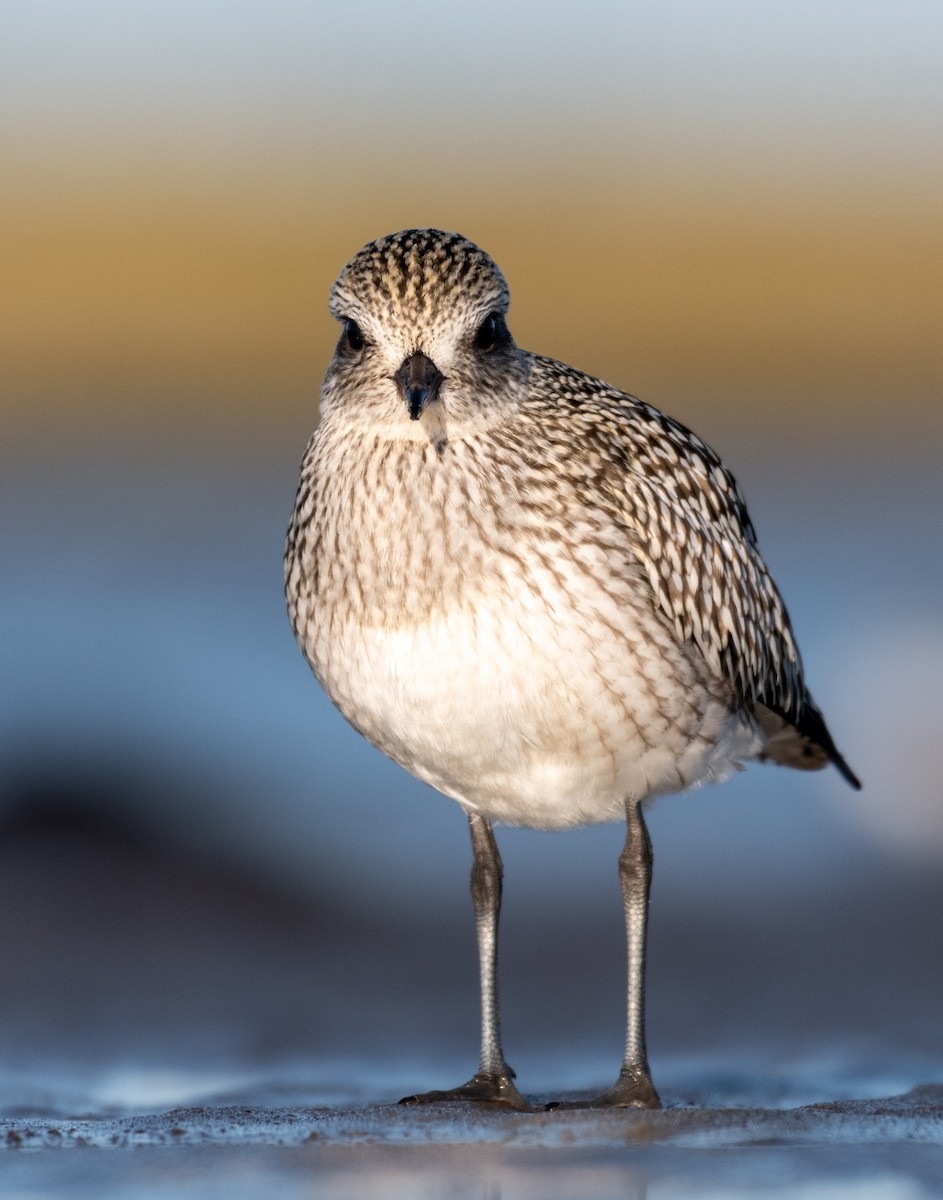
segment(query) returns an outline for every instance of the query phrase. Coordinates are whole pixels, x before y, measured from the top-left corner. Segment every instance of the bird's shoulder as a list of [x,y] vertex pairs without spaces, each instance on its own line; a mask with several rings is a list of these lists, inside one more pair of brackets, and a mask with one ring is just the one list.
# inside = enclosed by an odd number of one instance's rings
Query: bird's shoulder
[[625,477],[642,482],[654,490],[663,505],[698,511],[706,521],[730,526],[730,531],[755,547],[757,540],[743,494],[734,476],[711,447],[688,428],[659,409],[584,372],[553,359],[529,354],[531,369],[526,416],[548,424],[568,439],[575,468],[579,469],[581,459],[597,465],[600,472],[620,481],[619,492],[624,492]]

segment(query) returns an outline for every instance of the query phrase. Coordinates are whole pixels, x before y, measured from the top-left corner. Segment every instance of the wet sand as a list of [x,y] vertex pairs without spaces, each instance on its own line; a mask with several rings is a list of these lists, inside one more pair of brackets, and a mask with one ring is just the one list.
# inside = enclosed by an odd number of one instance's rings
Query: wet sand
[[29,1194],[142,1198],[168,1196],[388,1197],[552,1198],[763,1196],[908,1198],[938,1195],[943,1176],[943,1085],[926,1085],[904,1095],[882,1099],[837,1101],[782,1110],[677,1105],[658,1112],[567,1110],[523,1114],[459,1103],[422,1108],[387,1105],[347,1108],[187,1107],[156,1114],[64,1120],[30,1117],[0,1121],[0,1142],[7,1151],[0,1164],[5,1196]]

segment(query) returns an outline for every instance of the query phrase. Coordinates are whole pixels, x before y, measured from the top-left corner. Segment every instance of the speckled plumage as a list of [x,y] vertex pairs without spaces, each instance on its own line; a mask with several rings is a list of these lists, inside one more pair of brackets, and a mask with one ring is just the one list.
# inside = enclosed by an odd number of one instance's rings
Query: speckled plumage
[[510,297],[502,273],[484,252],[457,234],[413,229],[369,244],[343,269],[331,293],[331,309],[345,327],[324,382],[320,421],[305,455],[286,556],[286,595],[295,635],[326,692],[355,727],[400,764],[455,799],[477,818],[550,828],[614,819],[652,797],[723,777],[750,757],[817,769],[830,760],[855,784],[808,692],[785,607],[765,565],[738,485],[713,451],[692,433],[654,408],[571,367],[518,349],[503,323]]
[[[508,307],[507,284],[487,255],[458,236],[416,230],[369,245],[344,269],[331,295],[334,315],[357,322],[367,344],[354,354],[343,339],[325,381],[321,422],[306,455],[287,557],[288,598],[295,633],[328,693],[357,728],[409,770],[490,818],[549,827],[620,817],[628,793],[641,799],[723,776],[742,758],[770,755],[795,765],[817,767],[838,754],[806,689],[786,610],[762,560],[739,488],[713,451],[694,435],[653,408],[567,366],[504,345],[479,353],[469,341],[483,319]],[[410,420],[392,375],[406,356],[421,348],[447,378],[420,421]],[[556,774],[565,780],[565,796],[525,799],[521,793],[552,786]],[[476,687],[484,709],[465,730],[453,707],[477,709]],[[600,750],[587,746],[597,707]],[[482,762],[484,747],[504,761]],[[451,746],[455,733],[476,744]]]

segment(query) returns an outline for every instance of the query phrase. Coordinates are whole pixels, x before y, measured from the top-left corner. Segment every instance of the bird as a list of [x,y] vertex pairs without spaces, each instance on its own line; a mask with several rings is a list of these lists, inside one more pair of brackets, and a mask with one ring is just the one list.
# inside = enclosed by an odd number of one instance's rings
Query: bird
[[588,1105],[647,1109],[662,1105],[649,1068],[645,1030],[646,935],[653,854],[643,810],[656,798],[724,779],[751,759],[812,771],[833,764],[854,789],[861,784],[838,750],[808,688],[787,610],[762,557],[740,488],[717,454],[694,433],[656,408],[569,365],[519,348],[508,327],[509,288],[494,259],[460,233],[410,228],[368,243],[341,270],[330,292],[330,310],[342,328],[321,389],[319,419],[305,451],[285,550],[285,588],[290,622],[305,657],[328,697],[355,729],[403,768],[458,803],[467,816],[472,846],[471,888],[480,966],[481,1036],[479,1070],[459,1087],[404,1097],[404,1103],[474,1101],[533,1111],[505,1058],[500,1031],[497,952],[503,869],[493,827],[497,823],[548,830],[624,820],[627,833],[619,864],[627,946],[626,1043],[618,1078]]

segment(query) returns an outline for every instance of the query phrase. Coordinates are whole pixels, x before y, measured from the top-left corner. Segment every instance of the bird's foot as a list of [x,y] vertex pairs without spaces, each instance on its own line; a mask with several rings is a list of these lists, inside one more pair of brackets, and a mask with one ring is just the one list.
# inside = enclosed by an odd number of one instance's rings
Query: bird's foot
[[480,1072],[465,1084],[447,1091],[433,1091],[404,1097],[399,1103],[407,1105],[418,1105],[444,1102],[469,1101],[495,1104],[519,1111],[534,1111],[533,1107],[521,1094],[512,1081],[512,1074],[509,1069],[504,1072],[495,1074]]
[[616,1107],[624,1108],[657,1109],[662,1107],[660,1099],[651,1079],[647,1066],[643,1065],[635,1065],[623,1068],[616,1083],[598,1097],[583,1101],[551,1101],[544,1106],[548,1110],[558,1109]]

